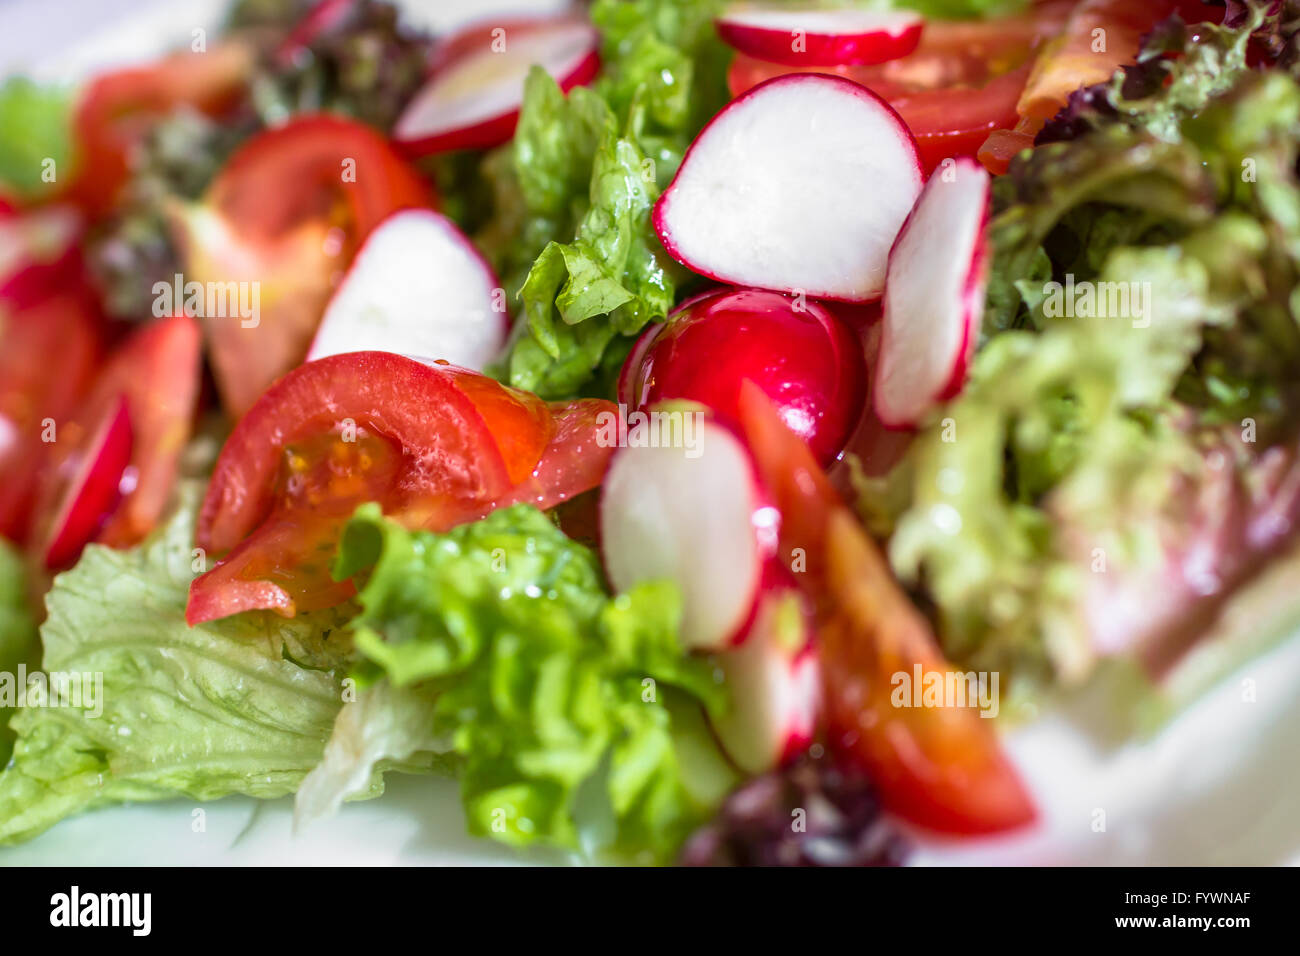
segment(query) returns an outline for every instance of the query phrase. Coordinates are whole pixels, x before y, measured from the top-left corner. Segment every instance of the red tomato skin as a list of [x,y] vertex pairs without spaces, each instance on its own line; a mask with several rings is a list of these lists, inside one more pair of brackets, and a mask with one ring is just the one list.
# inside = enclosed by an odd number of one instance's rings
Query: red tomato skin
[[261,133],[244,143],[230,158],[208,190],[207,201],[230,222],[241,235],[253,241],[275,238],[305,220],[332,216],[334,203],[340,201],[347,210],[346,228],[355,246],[386,217],[401,209],[434,207],[437,200],[430,186],[395,151],[383,136],[360,122],[329,114],[302,114],[282,126]]
[[195,320],[182,314],[155,321],[136,333],[117,350],[93,390],[91,401],[103,401],[115,394],[126,399],[134,435],[133,449],[129,465],[132,471],[132,483],[95,538],[98,542],[118,549],[136,546],[160,522],[170,502],[183,450],[190,437],[199,397],[201,370],[201,337]]
[[[277,382],[237,426],[222,451],[199,516],[197,539],[200,548],[226,558],[192,583],[186,617],[191,625],[252,609],[268,609],[284,615],[335,605],[353,594],[350,582],[334,582],[329,574],[330,558],[343,525],[360,503],[378,499],[386,514],[408,527],[441,531],[507,504],[524,501],[546,509],[599,484],[614,448],[599,445],[600,416],[617,414],[613,403],[590,399],[548,406],[532,395],[507,388],[482,375],[442,363],[427,364],[390,353],[364,352],[331,356],[301,367]],[[349,419],[358,436],[350,443],[330,437]],[[286,451],[290,460],[302,462],[296,482],[285,481]],[[327,457],[342,452],[337,467]]]
[[274,381],[304,360],[337,280],[364,239],[377,224],[399,209],[430,207],[436,197],[418,174],[373,129],[340,116],[306,115],[250,139],[229,160],[199,204],[183,208],[173,219],[175,239],[183,252],[186,277],[200,283],[238,280],[257,290],[257,313],[250,322],[219,316],[205,316],[203,327],[222,404],[233,419],[242,417]]
[[434,511],[456,511],[456,505],[495,499],[511,487],[507,466],[481,413],[467,394],[456,386],[455,371],[448,366],[430,366],[392,353],[360,352],[330,356],[299,367],[278,380],[240,421],[223,447],[198,518],[197,544],[215,555],[231,551],[267,517],[275,503],[282,451],[289,446],[338,430],[348,418],[355,427],[397,442],[416,464],[394,490],[392,505],[397,512],[416,504],[426,508],[434,498],[441,502]]
[[[0,534],[19,544],[26,542],[32,521],[40,475],[55,443],[42,440],[46,422],[53,422],[56,431],[76,409],[92,380],[102,347],[100,317],[86,295],[76,289],[59,292],[15,308],[0,302],[0,326],[4,347],[0,351]],[[50,356],[59,356],[59,374],[49,374]]]
[[59,570],[75,563],[85,545],[92,540],[103,521],[119,500],[124,473],[131,459],[133,436],[125,398],[119,396],[99,423],[93,423],[79,452],[69,463],[75,465],[75,471],[64,480],[49,484],[47,539],[40,549],[47,570]]
[[879,788],[885,805],[904,819],[939,832],[959,834],[997,833],[1026,825],[1036,817],[1033,802],[998,743],[990,722],[967,708],[896,708],[890,699],[893,675],[920,666],[927,672],[950,669],[922,617],[897,585],[880,555],[799,438],[785,426],[774,406],[756,385],[744,383],[740,403],[743,431],[765,484],[782,514],[781,549],[787,562],[796,547],[804,550],[806,572],[797,576],[799,584],[814,604],[825,685],[828,742],[838,758],[865,769]]

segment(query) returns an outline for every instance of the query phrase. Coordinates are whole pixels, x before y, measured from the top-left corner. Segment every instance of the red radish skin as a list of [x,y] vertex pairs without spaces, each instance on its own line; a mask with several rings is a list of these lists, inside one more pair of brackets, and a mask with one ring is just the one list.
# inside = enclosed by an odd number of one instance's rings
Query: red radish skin
[[774,567],[779,516],[769,504],[746,447],[729,425],[700,414],[696,457],[683,445],[654,447],[638,444],[640,432],[633,428],[611,462],[603,484],[600,511],[600,534],[607,573],[616,590],[625,590],[643,581],[669,579],[679,584],[683,599],[682,639],[691,648],[716,651],[745,640],[761,596],[779,578],[780,566]]
[[722,673],[731,698],[731,709],[713,721],[713,730],[728,757],[742,772],[759,775],[801,755],[814,742],[821,706],[821,677],[810,611],[792,582],[764,593],[746,639],[740,646],[720,652],[713,658]]
[[974,160],[964,157],[942,164],[931,177],[891,251],[873,396],[876,415],[887,429],[915,428],[937,404],[954,397],[963,388],[977,340],[983,312],[988,263],[985,232],[989,213],[990,175]]
[[119,397],[104,415],[82,453],[72,461],[73,469],[61,493],[43,553],[46,567],[54,571],[74,564],[85,544],[92,540],[120,497],[123,478],[131,457],[132,433],[125,397]]
[[398,148],[414,158],[455,150],[491,148],[511,139],[518,121],[526,75],[533,64],[543,66],[565,93],[594,79],[599,69],[599,34],[585,19],[564,15],[547,17],[485,22],[471,25],[444,41],[435,57],[434,71],[393,127],[392,138]]
[[878,95],[850,80],[822,74],[793,72],[758,85],[726,106],[713,118],[689,148],[674,179],[657,202],[651,220],[669,255],[699,274],[725,283],[804,295],[826,300],[861,303],[881,298],[889,249],[922,187],[921,163],[913,135],[898,114]]
[[738,4],[728,9],[715,23],[719,36],[736,50],[767,62],[792,66],[825,67],[876,64],[906,56],[915,50],[921,38],[923,21],[918,14],[901,11],[878,12],[859,10],[780,9],[756,5]]
[[347,352],[376,350],[448,362],[479,371],[496,356],[504,346],[510,323],[503,291],[493,270],[475,246],[449,219],[430,210],[404,210],[389,217],[367,237],[343,280],[331,298],[307,356],[307,361]]
[[642,336],[629,355],[620,378],[619,400],[631,408],[644,408],[670,399],[700,402],[731,422],[737,421],[740,385],[746,378],[754,382],[777,404],[788,426],[810,444],[822,465],[834,460],[861,415],[867,391],[866,363],[857,336],[826,307],[814,301],[801,301],[781,293],[749,289],[724,289],[693,299]]

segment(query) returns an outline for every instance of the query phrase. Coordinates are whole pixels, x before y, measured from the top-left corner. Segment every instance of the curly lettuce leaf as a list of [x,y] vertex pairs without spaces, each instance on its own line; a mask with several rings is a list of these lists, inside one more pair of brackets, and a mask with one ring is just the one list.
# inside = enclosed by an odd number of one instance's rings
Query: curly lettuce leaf
[[565,537],[542,512],[519,504],[443,534],[405,531],[371,506],[361,508],[345,531],[336,568],[338,578],[364,575],[358,598],[363,610],[354,622],[357,648],[371,663],[361,674],[390,685],[389,703],[411,693],[433,703],[433,722],[418,733],[431,739],[446,739],[460,760],[462,798],[471,832],[518,846],[537,844],[580,849],[582,806],[595,791],[612,820],[611,847],[665,858],[712,808],[686,778],[669,700],[675,694],[716,709],[722,705],[721,690],[707,664],[687,656],[676,638],[681,601],[671,584],[647,584],[612,599],[606,594],[596,554]]
[[518,290],[526,322],[519,325],[500,374],[512,384],[556,399],[600,387],[609,352],[649,322],[662,319],[673,305],[681,272],[659,245],[648,216],[661,189],[671,180],[692,137],[726,100],[725,69],[728,55],[710,25],[721,3],[680,0],[598,0],[590,14],[602,33],[602,73],[591,87],[575,89],[566,97],[543,71],[535,69],[528,79],[514,143],[484,161],[483,170],[493,187],[496,215],[477,234],[512,293]]
[[[1204,547],[1218,561],[1212,523],[1228,511],[1212,504],[1216,477],[1205,465],[1208,449],[1223,448],[1229,486],[1251,487],[1265,480],[1270,455],[1293,444],[1300,391],[1300,185],[1296,175],[1300,133],[1300,83],[1282,71],[1248,72],[1194,115],[1182,116],[1176,136],[1163,138],[1136,126],[1113,124],[1019,158],[1003,181],[990,236],[995,253],[983,337],[964,393],[937,411],[890,482],[859,483],[875,525],[893,529],[889,555],[898,574],[933,598],[947,654],[968,666],[1043,680],[1085,678],[1103,644],[1089,602],[1100,581],[1146,583],[1160,595],[1189,585],[1181,557]],[[1062,313],[1060,292],[1066,283],[1095,290],[1121,289],[1145,298],[1146,314]]]
[[88,686],[103,680],[93,702],[83,694],[81,707],[22,707],[11,722],[18,735],[11,764],[0,775],[0,845],[28,839],[73,813],[111,802],[149,800],[185,795],[200,801],[236,793],[269,798],[293,792],[321,757],[342,700],[342,664],[351,654],[348,637],[333,612],[286,619],[267,613],[244,614],[191,628],[184,621],[197,495],[191,493],[171,522],[135,550],[116,551],[92,544],[75,567],[57,577],[47,597],[48,618],[41,628],[44,671],[90,675]]

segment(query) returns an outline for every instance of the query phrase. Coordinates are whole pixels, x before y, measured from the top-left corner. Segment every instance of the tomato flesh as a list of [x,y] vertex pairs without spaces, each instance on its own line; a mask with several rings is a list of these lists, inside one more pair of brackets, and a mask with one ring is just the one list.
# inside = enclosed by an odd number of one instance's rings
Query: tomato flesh
[[879,788],[886,808],[919,825],[944,833],[990,833],[1022,826],[1035,818],[1034,807],[1015,771],[1002,752],[994,732],[975,710],[960,707],[896,708],[890,700],[893,675],[950,671],[925,621],[894,580],[879,551],[835,491],[803,442],[787,428],[767,396],[747,381],[740,398],[743,429],[766,486],[782,514],[780,539],[783,556],[791,561],[796,548],[807,562],[798,582],[814,602],[825,689],[828,742],[840,758],[866,770]]
[[[57,422],[57,441],[50,444],[50,456],[42,464],[41,477],[46,489],[36,509],[36,520],[42,529],[48,567],[55,568],[71,564],[91,539],[120,549],[138,544],[157,524],[170,502],[183,449],[189,437],[199,388],[199,335],[192,319],[180,316],[157,321],[134,334],[113,353],[74,415]],[[102,492],[111,483],[112,493]]]
[[230,158],[200,203],[185,207],[173,218],[173,230],[185,264],[185,278],[207,287],[235,282],[258,293],[258,315],[208,315],[202,321],[222,403],[233,418],[241,417],[276,379],[303,361],[333,288],[362,240],[380,222],[399,209],[431,206],[434,198],[428,186],[377,132],[360,123],[337,116],[307,115],[253,137]]
[[[26,540],[34,507],[39,475],[55,443],[41,440],[48,421],[57,429],[76,408],[91,381],[101,348],[99,319],[87,297],[76,291],[62,291],[22,305],[0,299],[0,392],[0,534],[20,544]],[[50,356],[59,356],[58,374],[49,373]]]
[[126,400],[120,396],[89,434],[82,447],[68,459],[66,473],[58,484],[52,485],[54,505],[42,552],[46,567],[55,570],[71,566],[76,560],[85,544],[94,537],[101,523],[117,502],[131,454],[132,438]]
[[1031,70],[1033,51],[1063,23],[1069,4],[1047,3],[1027,14],[988,21],[927,23],[916,52],[881,65],[796,69],[762,62],[739,54],[733,61],[728,77],[731,94],[738,95],[763,80],[794,71],[835,73],[868,87],[887,100],[912,131],[927,175],[947,157],[974,156],[992,131],[1014,126],[1018,118],[1016,106]]
[[553,407],[474,372],[439,363],[428,364],[391,353],[359,352],[327,357],[294,370],[269,390],[235,429],[221,453],[198,519],[198,546],[226,558],[192,583],[186,619],[192,624],[259,607],[285,615],[336,604],[351,595],[351,584],[332,581],[328,566],[342,526],[361,502],[378,501],[386,514],[408,527],[442,530],[519,500],[547,508],[599,484],[613,449],[600,449],[595,440],[597,416],[614,410],[612,403],[590,399]]

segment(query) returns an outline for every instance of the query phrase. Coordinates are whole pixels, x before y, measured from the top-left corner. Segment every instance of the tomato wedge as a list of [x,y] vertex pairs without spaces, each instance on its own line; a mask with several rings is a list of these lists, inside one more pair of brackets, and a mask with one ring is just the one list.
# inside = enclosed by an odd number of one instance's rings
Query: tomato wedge
[[482,375],[442,363],[427,364],[391,353],[359,352],[332,356],[298,367],[274,385],[236,427],[222,451],[198,519],[197,542],[201,548],[227,557],[192,583],[186,618],[193,624],[260,607],[286,615],[336,604],[352,594],[351,582],[333,582],[328,570],[341,527],[361,502],[378,500],[387,514],[409,527],[441,530],[477,518],[502,505],[524,500],[546,508],[598,485],[613,449],[600,449],[595,441],[597,415],[614,410],[613,403],[591,400],[549,406],[531,394],[510,389]]
[[795,548],[803,549],[807,572],[795,576],[815,603],[818,639],[824,674],[829,743],[842,759],[855,763],[871,775],[888,809],[921,826],[941,832],[969,834],[998,832],[1023,825],[1035,818],[1034,806],[990,727],[975,711],[965,707],[897,708],[891,704],[892,675],[950,671],[924,619],[896,583],[881,554],[832,487],[805,444],[785,426],[769,399],[753,383],[745,382],[739,399],[742,427],[767,488],[782,514],[781,547],[787,561]]
[[123,498],[95,539],[111,547],[124,548],[137,544],[160,522],[170,501],[182,453],[190,437],[199,396],[201,337],[194,319],[179,314],[155,322],[134,334],[116,353],[94,386],[91,401],[108,402],[113,395],[125,395],[134,438]]
[[157,120],[182,104],[216,115],[231,107],[240,98],[253,64],[253,51],[243,43],[229,41],[202,52],[176,52],[150,65],[125,69],[101,75],[89,84],[79,99],[74,120],[74,133],[78,153],[76,174],[68,194],[93,215],[100,215],[111,207],[121,187],[130,175],[130,153]]
[[361,241],[378,223],[400,209],[432,206],[434,195],[419,175],[370,127],[338,116],[301,116],[249,140],[229,160],[200,203],[173,210],[173,230],[185,264],[185,279],[207,287],[229,288],[232,282],[251,304],[256,290],[257,315],[205,315],[204,328],[222,402],[233,417],[241,417],[275,379],[303,361],[333,286]]
[[[29,528],[41,469],[52,447],[45,423],[55,422],[54,438],[61,423],[74,411],[91,382],[101,347],[99,318],[87,296],[74,288],[19,304],[0,298],[0,441],[0,534],[18,543],[25,542]],[[58,356],[58,374],[50,374],[51,356]]]
[[760,82],[794,71],[833,73],[867,86],[888,101],[913,131],[927,176],[944,158],[975,154],[992,130],[1013,126],[1017,120],[1016,105],[1030,72],[1034,50],[1058,27],[1064,18],[1066,5],[1055,1],[1022,15],[987,21],[960,22],[928,21],[917,49],[907,56],[879,65],[818,68],[789,68],[739,55],[734,58],[728,77],[730,91],[736,96]]
[[137,544],[155,527],[170,501],[182,450],[190,435],[199,390],[200,340],[195,321],[183,315],[155,322],[132,335],[112,355],[74,416],[58,423],[58,439],[44,468],[44,493],[35,512],[48,566],[56,569],[72,563],[91,539],[119,549]]
[[1127,0],[1083,0],[1075,6],[1059,32],[1040,52],[1015,106],[1016,120],[991,134],[978,152],[979,159],[992,173],[1004,173],[1016,154],[1033,146],[1037,133],[1066,104],[1072,91],[1108,80],[1122,66],[1135,61],[1143,39],[1159,22],[1176,12],[1188,23],[1222,19],[1223,11],[1197,0],[1149,0],[1143,4]]
[[75,562],[85,544],[94,537],[105,515],[110,512],[119,499],[132,448],[132,437],[126,399],[120,395],[98,423],[94,424],[77,450],[66,462],[66,473],[47,487],[52,490],[48,530],[40,549],[46,568],[53,569],[68,567]]

